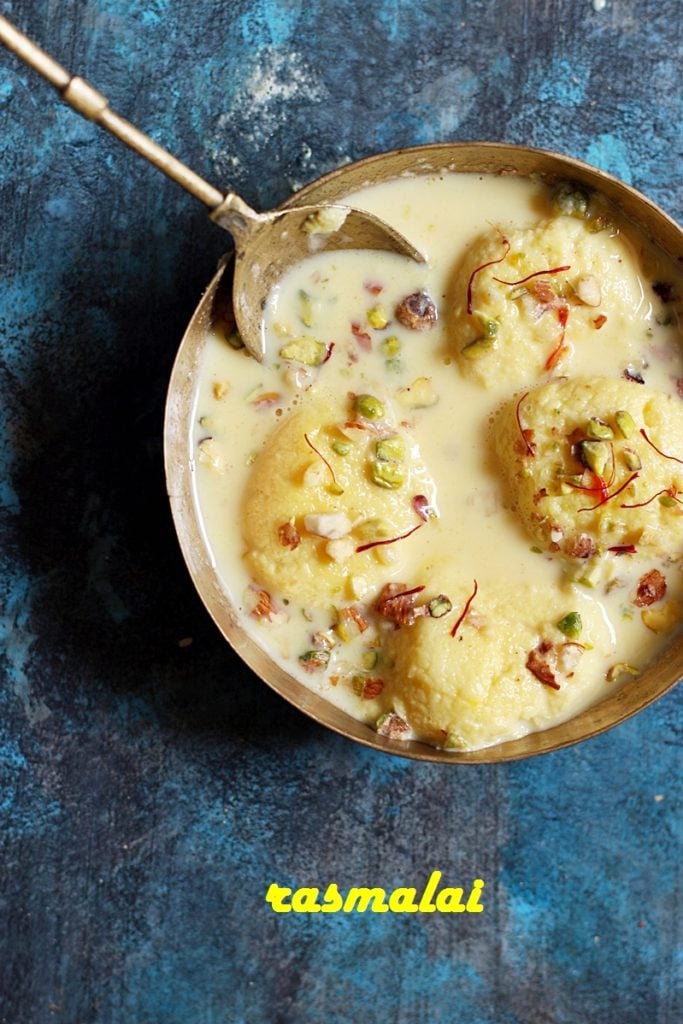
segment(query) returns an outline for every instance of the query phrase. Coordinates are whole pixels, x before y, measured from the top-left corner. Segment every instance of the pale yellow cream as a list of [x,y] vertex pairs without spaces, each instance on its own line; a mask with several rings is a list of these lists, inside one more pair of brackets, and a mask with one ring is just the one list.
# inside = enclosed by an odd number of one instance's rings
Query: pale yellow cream
[[[495,452],[496,411],[536,386],[561,377],[624,380],[623,371],[644,376],[648,390],[680,399],[677,388],[683,367],[674,303],[662,301],[651,283],[672,280],[672,268],[625,227],[555,216],[545,185],[512,177],[445,174],[403,179],[363,190],[348,201],[390,221],[428,256],[424,266],[383,253],[319,253],[293,270],[273,292],[265,315],[269,366],[259,365],[215,331],[207,342],[196,396],[194,477],[198,515],[219,576],[252,635],[292,674],[358,719],[448,748],[478,748],[562,722],[644,668],[677,627],[683,588],[678,564],[681,508],[674,488],[666,508],[677,544],[664,554],[597,551],[586,560],[540,550],[517,509],[514,480]],[[423,616],[398,628],[375,608],[385,583],[417,588],[417,606],[445,594],[453,609],[442,617]],[[549,686],[528,668],[529,652],[542,642],[580,646]],[[398,322],[395,309],[406,296],[427,291],[439,313],[436,325],[415,331]],[[666,594],[647,607],[633,603],[640,577],[655,567],[666,579]],[[513,260],[473,273],[482,261],[499,258],[498,239],[510,237]],[[581,634],[570,638],[556,624],[573,611],[581,613]],[[400,436],[399,459],[387,462],[376,442]],[[549,305],[546,290],[496,283],[528,277],[555,289]],[[358,411],[358,396],[369,395],[381,405],[376,420]],[[667,433],[667,454],[683,458],[683,438]],[[358,551],[365,543],[404,535],[415,526],[420,527],[402,540]],[[567,308],[563,350],[552,360],[563,325],[560,309]],[[477,581],[468,615],[450,636]],[[431,514],[425,519],[413,500],[423,496]],[[463,350],[480,337],[485,342],[472,354]],[[568,264],[568,271],[537,274]]]

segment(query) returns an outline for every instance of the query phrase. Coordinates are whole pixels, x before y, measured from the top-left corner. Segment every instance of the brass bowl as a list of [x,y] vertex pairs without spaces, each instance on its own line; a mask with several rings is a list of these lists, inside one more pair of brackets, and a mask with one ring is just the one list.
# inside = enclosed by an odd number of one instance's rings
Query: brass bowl
[[[476,751],[442,751],[416,741],[399,741],[385,738],[314,693],[278,666],[241,627],[237,613],[221,586],[204,539],[193,495],[192,415],[196,376],[215,305],[229,300],[231,274],[229,261],[214,276],[197,308],[182,341],[170,379],[164,431],[167,488],[179,541],[191,576],[199,594],[222,634],[249,667],[277,693],[322,725],[371,748],[424,761],[481,764],[515,760],[557,750],[607,730],[640,711],[670,690],[683,674],[683,636],[679,637],[635,682],[622,686],[604,699],[561,725]],[[479,173],[534,175],[550,181],[566,178],[602,193],[645,234],[677,260],[683,260],[683,230],[657,206],[633,188],[582,162],[549,152],[495,143],[444,143],[388,152],[345,166],[308,185],[287,200],[283,207],[308,203],[335,202],[366,185],[380,183],[400,176],[455,171]]]

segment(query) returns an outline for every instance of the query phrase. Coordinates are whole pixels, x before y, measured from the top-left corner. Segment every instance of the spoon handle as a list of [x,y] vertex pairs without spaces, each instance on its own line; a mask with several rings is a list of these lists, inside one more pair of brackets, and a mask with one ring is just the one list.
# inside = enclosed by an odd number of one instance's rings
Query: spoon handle
[[104,128],[163,172],[211,209],[215,210],[223,204],[227,197],[129,122],[110,109],[107,98],[80,77],[72,75],[4,17],[0,15],[0,41],[3,45],[40,74],[57,89],[62,99],[81,115]]

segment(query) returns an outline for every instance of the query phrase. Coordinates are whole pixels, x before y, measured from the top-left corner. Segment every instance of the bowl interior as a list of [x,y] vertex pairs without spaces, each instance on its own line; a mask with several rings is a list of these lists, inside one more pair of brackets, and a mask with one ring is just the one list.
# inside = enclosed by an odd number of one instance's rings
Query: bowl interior
[[[203,350],[216,307],[230,302],[232,263],[228,259],[215,275],[195,312],[182,341],[170,380],[164,433],[167,486],[176,529],[187,566],[199,594],[222,634],[249,667],[280,695],[316,721],[357,742],[401,756],[443,763],[488,763],[520,759],[561,748],[600,733],[640,711],[669,690],[683,674],[683,636],[678,637],[637,680],[614,691],[607,698],[559,726],[476,751],[442,751],[416,741],[405,742],[382,737],[304,686],[277,665],[240,626],[238,615],[220,583],[203,536],[193,494],[191,434],[195,385]],[[381,154],[343,167],[306,186],[283,205],[340,201],[352,191],[405,175],[421,175],[444,171],[503,174],[535,175],[547,180],[568,179],[601,192],[641,231],[677,260],[683,260],[683,230],[653,203],[632,188],[598,170],[571,158],[527,148],[491,143],[458,143],[427,146]]]

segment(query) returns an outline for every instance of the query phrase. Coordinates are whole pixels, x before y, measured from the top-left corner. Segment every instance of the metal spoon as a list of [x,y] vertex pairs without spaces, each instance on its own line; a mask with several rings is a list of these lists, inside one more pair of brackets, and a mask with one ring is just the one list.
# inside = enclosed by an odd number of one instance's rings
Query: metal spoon
[[233,192],[224,193],[211,185],[130,123],[111,110],[105,97],[82,78],[73,76],[5,18],[0,15],[0,42],[54,86],[63,100],[84,117],[97,123],[132,148],[209,207],[211,219],[231,233],[235,246],[235,265],[233,300],[237,327],[248,350],[260,362],[266,357],[263,329],[263,311],[271,288],[288,269],[315,251],[325,248],[388,250],[424,263],[424,256],[398,232],[374,215],[339,205],[323,205],[296,207],[281,211],[257,213]]

